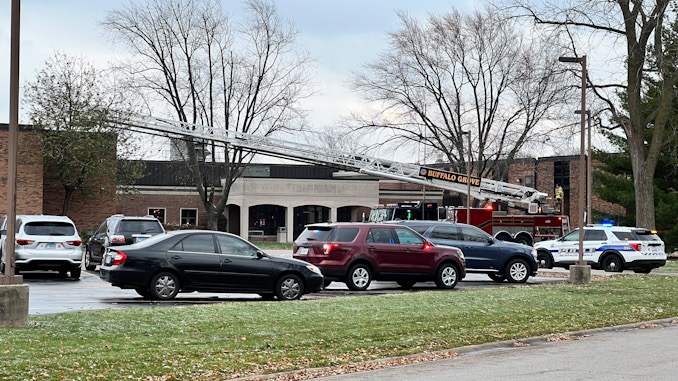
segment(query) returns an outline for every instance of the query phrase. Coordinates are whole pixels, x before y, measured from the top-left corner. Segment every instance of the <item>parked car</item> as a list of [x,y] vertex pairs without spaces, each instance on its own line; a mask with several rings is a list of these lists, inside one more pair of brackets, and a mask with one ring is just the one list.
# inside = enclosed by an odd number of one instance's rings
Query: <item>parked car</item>
[[307,261],[319,267],[325,276],[326,285],[333,281],[345,282],[350,289],[358,291],[365,290],[373,280],[395,281],[403,288],[411,288],[417,281],[434,281],[439,288],[451,289],[466,275],[463,253],[457,248],[434,245],[415,232],[404,226],[360,223],[324,223],[308,225],[295,242],[293,248],[293,257]]
[[213,231],[191,230],[182,230],[154,236],[130,245],[108,247],[100,270],[101,278],[122,289],[135,289],[143,298],[160,299],[172,299],[180,292],[220,292],[257,293],[266,299],[292,300],[300,298],[303,294],[319,291],[323,283],[323,275],[317,267],[303,261],[267,255],[257,247],[237,236],[227,233]]
[[529,277],[537,274],[538,264],[536,260],[536,251],[532,247],[516,243],[502,241],[494,238],[484,231],[474,226],[458,223],[427,221],[398,221],[393,223],[407,226],[421,234],[435,244],[442,244],[456,247],[462,250],[465,256],[467,272],[485,273],[493,280],[499,282],[506,280],[512,283],[519,283],[526,282]]
[[[70,277],[78,280],[81,274],[82,254],[82,242],[75,226],[71,219],[65,216],[31,215],[16,215],[15,249],[15,268],[17,272],[31,270],[55,270],[64,275],[70,272]],[[0,228],[0,233],[5,239],[2,239],[1,246],[2,252],[0,260],[0,270],[4,273],[6,265],[6,235],[7,222],[5,217]]]
[[116,214],[106,219],[89,239],[86,245],[85,260],[85,266],[87,270],[95,270],[97,264],[101,264],[106,247],[119,245],[128,245],[137,242],[155,235],[165,233],[163,226],[158,219],[152,216],[139,217],[133,216],[125,216],[121,214]]
[[[584,227],[583,244],[584,248],[583,259],[593,268],[602,269],[608,272],[620,272],[626,269],[632,269],[637,273],[649,273],[653,269],[665,265],[667,259],[664,243],[657,235],[655,231],[637,228],[605,225],[592,225]],[[579,257],[579,231],[578,229],[559,239],[539,242],[535,246],[538,252],[538,258],[542,267],[568,267],[574,264]]]

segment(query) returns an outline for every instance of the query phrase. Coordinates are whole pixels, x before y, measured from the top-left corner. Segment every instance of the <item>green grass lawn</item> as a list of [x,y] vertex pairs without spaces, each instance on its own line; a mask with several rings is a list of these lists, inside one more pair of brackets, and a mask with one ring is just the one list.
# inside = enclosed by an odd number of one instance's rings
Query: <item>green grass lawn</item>
[[253,244],[263,250],[290,250],[291,252],[293,244],[291,243],[266,242],[265,242],[253,242]]
[[656,270],[663,271],[678,271],[678,260],[668,260],[666,263],[666,265],[661,267],[658,269]]
[[223,379],[238,375],[256,374],[339,364],[501,340],[526,338],[531,336],[678,316],[678,300],[674,292],[678,287],[678,277],[654,275],[619,275],[584,285],[574,285],[564,282],[535,286],[443,291],[429,291],[395,295],[330,298],[290,302],[238,302],[178,308],[142,308],[70,313],[32,317],[28,328],[0,328],[0,379],[117,379],[163,376],[167,379]]

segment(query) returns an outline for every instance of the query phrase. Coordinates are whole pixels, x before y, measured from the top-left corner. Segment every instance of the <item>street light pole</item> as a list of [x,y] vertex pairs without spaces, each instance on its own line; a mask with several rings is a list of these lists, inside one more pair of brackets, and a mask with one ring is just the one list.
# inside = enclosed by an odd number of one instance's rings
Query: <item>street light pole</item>
[[[571,267],[571,271],[570,275],[571,281],[578,283],[586,283],[590,282],[590,268],[583,259],[584,248],[583,247],[585,211],[585,188],[588,183],[585,165],[585,148],[586,126],[586,117],[585,113],[586,107],[586,88],[587,74],[586,55],[579,57],[559,57],[559,62],[574,63],[580,63],[582,67],[581,104],[581,119],[580,123],[581,127],[579,177],[580,181],[579,186],[578,209],[578,229],[579,251],[578,259],[575,263],[575,266]],[[586,274],[584,268],[588,269]],[[583,179],[584,184],[580,183]]]
[[471,165],[472,158],[471,149],[471,135],[470,131],[463,131],[462,134],[467,135],[468,149],[467,148],[468,153],[467,168],[467,205],[466,209],[467,215],[467,219],[466,223],[470,225],[470,212],[471,204],[470,187]]
[[[587,168],[586,172],[587,174],[586,203],[586,224],[588,225],[592,224],[592,215],[591,211],[592,205],[592,182],[593,178],[592,167],[592,118],[590,110],[586,110],[587,120],[588,120],[587,135],[587,158],[586,162]],[[579,115],[582,110],[578,110],[574,112]]]

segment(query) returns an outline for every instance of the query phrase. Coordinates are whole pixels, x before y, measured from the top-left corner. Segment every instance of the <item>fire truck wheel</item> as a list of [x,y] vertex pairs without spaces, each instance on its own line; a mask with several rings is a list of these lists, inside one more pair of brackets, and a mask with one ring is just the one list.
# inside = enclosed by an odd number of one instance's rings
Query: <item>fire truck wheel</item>
[[509,283],[522,283],[526,282],[529,277],[530,273],[530,269],[528,264],[525,260],[521,259],[515,259],[510,261],[506,267],[505,275]]
[[540,268],[552,269],[553,265],[553,261],[550,254],[548,252],[540,251],[537,256],[537,261]]
[[515,241],[516,243],[521,244],[528,246],[532,246],[532,241],[530,237],[522,236],[520,236],[515,239]]

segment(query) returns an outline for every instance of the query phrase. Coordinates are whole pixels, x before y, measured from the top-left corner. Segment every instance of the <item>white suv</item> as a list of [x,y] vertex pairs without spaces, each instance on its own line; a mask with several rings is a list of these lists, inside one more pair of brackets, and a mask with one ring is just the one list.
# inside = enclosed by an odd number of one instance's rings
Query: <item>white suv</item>
[[[15,266],[17,271],[30,270],[57,270],[63,275],[69,272],[71,277],[78,280],[81,274],[82,254],[82,241],[72,220],[65,216],[27,215],[16,215],[16,223]],[[4,273],[6,265],[5,251],[6,243],[6,217],[0,230],[3,238],[1,245],[2,252],[0,260],[0,270]]]
[[[583,258],[593,268],[602,269],[608,272],[620,272],[626,269],[632,269],[637,273],[648,273],[653,269],[665,265],[667,258],[663,241],[657,236],[655,232],[647,229],[602,225],[588,225],[584,229],[583,245],[584,249]],[[534,245],[537,252],[540,267],[551,268],[555,266],[567,268],[575,263],[579,256],[579,231],[575,230],[569,234],[557,240],[541,241]]]

